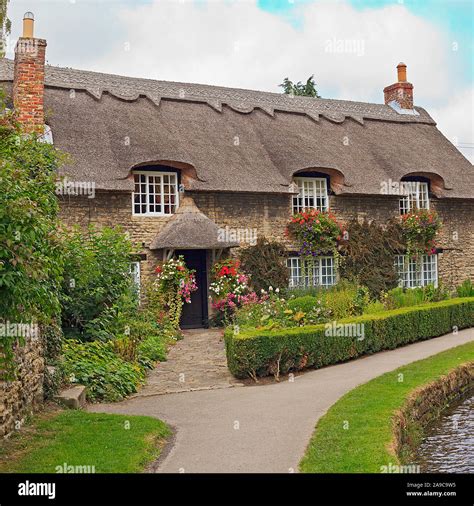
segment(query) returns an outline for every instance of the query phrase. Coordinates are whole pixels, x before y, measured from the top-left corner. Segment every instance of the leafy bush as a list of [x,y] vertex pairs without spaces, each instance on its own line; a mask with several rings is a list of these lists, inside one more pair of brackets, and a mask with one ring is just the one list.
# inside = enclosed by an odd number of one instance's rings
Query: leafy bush
[[376,222],[365,220],[361,223],[354,217],[347,226],[347,240],[341,242],[340,250],[343,258],[340,264],[340,274],[342,278],[367,287],[372,298],[378,298],[382,292],[387,291],[397,286],[398,278],[394,265],[394,256],[406,248],[402,233],[400,223],[396,221],[389,221],[382,226]]
[[337,323],[358,324],[364,325],[364,339],[348,336],[330,336],[325,325],[319,325],[271,330],[257,330],[235,333],[230,328],[225,331],[226,352],[229,369],[237,378],[264,376],[270,374],[276,375],[309,367],[317,368],[352,359],[365,354],[369,354],[442,335],[451,331],[455,327],[459,329],[474,326],[474,298],[462,298],[427,304],[411,308],[405,308],[347,319]]
[[261,290],[268,290],[270,286],[276,289],[285,290],[288,286],[288,269],[283,259],[286,255],[285,247],[280,242],[270,242],[264,238],[259,238],[256,245],[243,249],[240,254],[241,265],[243,270],[250,276],[250,284],[253,290],[257,292],[261,292]]
[[[65,159],[53,145],[42,142],[36,135],[23,135],[14,119],[12,111],[7,110],[2,93],[0,99],[0,272],[0,321],[46,324],[59,313],[58,289],[62,274],[62,260],[58,235],[58,200],[55,193],[56,185],[56,171]],[[8,376],[14,372],[13,353],[12,345],[16,338],[5,336],[2,340],[2,349],[0,355],[0,371]]]
[[71,383],[78,383],[87,386],[87,396],[89,401],[118,401],[137,391],[138,386],[144,381],[145,375],[143,369],[137,364],[128,362],[120,358],[114,351],[112,342],[106,343],[97,341],[82,343],[75,340],[66,340],[63,346],[63,358],[60,366],[63,373]]
[[470,279],[467,279],[459,286],[456,289],[458,297],[473,297],[474,295],[474,285]]
[[137,351],[137,359],[139,364],[143,367],[149,369],[153,368],[156,362],[161,362],[166,360],[166,343],[162,336],[155,334],[151,334],[139,343]]
[[392,309],[414,306],[428,302],[436,302],[448,299],[449,297],[449,293],[440,283],[437,288],[432,284],[423,287],[409,288],[408,289],[399,287],[391,290],[383,295],[383,300],[386,307]]
[[64,231],[64,238],[63,243],[65,267],[61,299],[63,326],[75,329],[87,339],[86,329],[91,330],[91,324],[87,329],[87,325],[93,322],[92,327],[101,328],[101,317],[108,318],[104,313],[119,302],[124,295],[132,289],[132,279],[130,273],[130,257],[132,250],[131,244],[125,233],[119,228],[111,228],[105,227],[99,230],[91,225],[86,232],[77,227]]

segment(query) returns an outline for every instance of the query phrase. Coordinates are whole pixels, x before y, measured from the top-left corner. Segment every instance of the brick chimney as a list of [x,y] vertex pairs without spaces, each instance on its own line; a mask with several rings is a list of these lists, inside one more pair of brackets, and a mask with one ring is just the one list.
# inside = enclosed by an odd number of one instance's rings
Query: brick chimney
[[26,12],[23,19],[23,35],[19,38],[15,49],[13,99],[16,118],[26,133],[44,133],[44,77],[46,40],[34,38],[34,15],[30,12]]
[[384,94],[385,104],[390,105],[394,102],[396,102],[401,110],[413,110],[413,85],[407,81],[406,65],[402,63],[397,64],[398,82],[384,88]]

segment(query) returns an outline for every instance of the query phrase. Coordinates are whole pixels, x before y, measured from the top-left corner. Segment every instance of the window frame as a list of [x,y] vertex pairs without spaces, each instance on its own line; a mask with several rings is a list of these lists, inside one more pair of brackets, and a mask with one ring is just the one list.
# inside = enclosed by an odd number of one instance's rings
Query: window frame
[[[428,255],[423,255],[420,261],[409,257],[405,254],[395,255],[395,266],[397,274],[399,277],[399,287],[410,289],[427,286],[432,283],[437,289],[439,280],[438,265],[438,254]],[[402,265],[403,270],[399,270]]]
[[[328,178],[323,176],[316,175],[314,176],[294,176],[293,181],[298,187],[299,192],[297,195],[293,195],[292,202],[292,209],[293,215],[306,209],[316,209],[322,212],[327,212],[329,208],[329,189]],[[313,183],[314,196],[306,197],[304,194],[304,182],[309,183]],[[325,182],[323,188],[324,192],[323,197],[317,196],[317,183]],[[314,198],[314,206],[304,206],[305,198]],[[324,199],[324,206],[317,206],[316,203],[317,199]],[[302,199],[302,205],[300,206],[297,199]],[[301,188],[299,182],[303,183]]]
[[[405,183],[416,184],[416,191],[414,195],[411,191],[408,195],[403,194],[399,200],[399,208],[400,216],[411,212],[416,209],[423,209],[430,210],[430,191],[429,182],[425,181],[403,180],[405,181],[401,181],[401,186]],[[424,207],[420,207],[420,203],[422,200],[426,200],[426,204]],[[415,207],[411,204],[414,199],[415,201]],[[420,190],[423,188],[423,191]]]
[[[134,179],[133,183],[135,188],[136,184],[140,185],[145,183],[146,189],[146,193],[136,193],[135,189],[132,193],[132,215],[135,216],[145,217],[168,216],[172,216],[179,207],[180,202],[179,191],[179,176],[177,172],[167,171],[135,170],[132,173]],[[163,211],[157,212],[156,211],[150,212],[149,210],[150,206],[149,197],[149,176],[160,176],[160,192],[159,194],[162,200],[161,207]],[[174,205],[174,211],[166,214],[164,211],[165,204],[164,199],[165,197],[163,176],[168,176],[174,178],[174,194],[170,193],[169,196],[174,195],[175,199],[175,204],[170,204],[170,207]],[[144,204],[135,202],[135,195],[146,195],[146,201],[145,203],[147,210],[145,213],[135,211],[135,205],[139,205],[140,207]],[[146,182],[144,183],[140,182],[136,183],[135,178],[135,176],[142,176],[146,176]]]
[[[302,275],[302,262],[308,261],[299,256],[289,256],[286,263],[289,270],[289,288],[310,287],[317,287],[328,288],[335,285],[337,282],[337,268],[334,256],[322,256],[314,257],[314,260],[318,262],[318,265],[313,265],[313,272]],[[303,280],[303,283],[293,283],[293,279]],[[333,280],[332,283],[323,282],[329,279]],[[293,272],[296,268],[297,275],[293,277]],[[314,283],[315,279],[317,279],[318,283]],[[313,280],[313,284],[309,282]]]

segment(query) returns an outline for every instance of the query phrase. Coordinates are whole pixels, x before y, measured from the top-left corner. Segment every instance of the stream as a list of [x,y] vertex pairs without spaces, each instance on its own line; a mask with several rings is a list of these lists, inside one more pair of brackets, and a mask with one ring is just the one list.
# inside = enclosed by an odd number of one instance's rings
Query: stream
[[474,396],[472,392],[469,397],[452,406],[441,416],[439,420],[427,429],[423,440],[417,452],[417,463],[420,467],[421,472],[442,473],[474,473]]

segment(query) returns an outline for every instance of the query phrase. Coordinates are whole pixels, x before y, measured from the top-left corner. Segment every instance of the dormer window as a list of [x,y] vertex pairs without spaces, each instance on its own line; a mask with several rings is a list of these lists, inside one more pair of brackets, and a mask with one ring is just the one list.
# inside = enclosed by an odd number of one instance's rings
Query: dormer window
[[294,181],[297,186],[299,191],[298,195],[293,197],[293,213],[297,213],[305,209],[316,209],[323,212],[328,211],[328,189],[327,178],[323,177],[305,177],[295,177]]
[[401,186],[403,191],[403,195],[400,199],[400,214],[406,214],[418,209],[429,209],[429,184],[426,182],[411,180],[402,181]]
[[133,214],[145,216],[164,216],[174,214],[179,204],[178,185],[178,176],[176,172],[148,171],[134,171],[134,178],[135,188],[132,197]]

